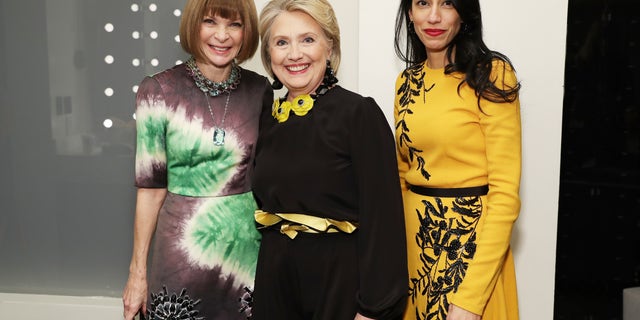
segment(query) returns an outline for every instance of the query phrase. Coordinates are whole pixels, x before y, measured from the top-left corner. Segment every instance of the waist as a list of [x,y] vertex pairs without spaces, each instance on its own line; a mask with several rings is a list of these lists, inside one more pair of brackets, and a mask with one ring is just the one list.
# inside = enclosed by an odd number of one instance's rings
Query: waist
[[412,185],[408,185],[409,190],[414,193],[426,196],[439,197],[464,197],[479,196],[486,195],[490,189],[488,185],[469,187],[457,188],[435,188],[419,186]]
[[294,239],[299,232],[310,233],[333,233],[337,232],[352,233],[357,229],[359,223],[318,217],[304,214],[292,213],[271,213],[260,210],[256,210],[254,215],[255,221],[262,225],[257,228],[262,229],[279,225],[280,232],[288,236],[289,238]]

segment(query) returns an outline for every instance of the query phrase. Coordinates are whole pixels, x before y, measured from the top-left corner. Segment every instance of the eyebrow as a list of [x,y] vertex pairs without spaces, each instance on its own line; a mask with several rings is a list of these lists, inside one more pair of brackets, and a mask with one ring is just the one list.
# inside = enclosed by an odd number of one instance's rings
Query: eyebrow
[[[309,32],[298,35],[295,36],[299,38],[304,38],[310,36],[314,37],[318,37],[320,36],[316,33],[312,32]],[[274,34],[272,37],[273,39],[278,38],[283,38],[287,39],[292,38],[288,35],[284,35]]]

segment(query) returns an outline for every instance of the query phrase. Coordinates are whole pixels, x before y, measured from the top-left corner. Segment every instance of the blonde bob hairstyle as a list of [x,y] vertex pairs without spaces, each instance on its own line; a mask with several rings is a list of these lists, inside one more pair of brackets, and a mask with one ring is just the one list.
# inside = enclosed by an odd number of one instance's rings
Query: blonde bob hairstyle
[[257,11],[253,0],[188,0],[184,7],[180,23],[180,31],[179,29],[180,42],[183,50],[195,57],[196,61],[202,61],[206,59],[205,54],[201,46],[200,34],[201,26],[206,15],[219,16],[226,19],[234,19],[239,18],[243,25],[243,41],[239,52],[235,60],[239,64],[251,58],[255,53],[259,44],[259,40]]
[[333,9],[327,0],[272,0],[261,10],[259,26],[261,40],[261,57],[263,65],[266,71],[275,79],[271,65],[271,58],[269,54],[269,47],[271,28],[278,15],[284,12],[290,12],[297,11],[302,12],[308,15],[316,21],[324,32],[327,39],[331,47],[330,65],[336,74],[339,68],[341,55],[340,46],[340,32],[338,23]]

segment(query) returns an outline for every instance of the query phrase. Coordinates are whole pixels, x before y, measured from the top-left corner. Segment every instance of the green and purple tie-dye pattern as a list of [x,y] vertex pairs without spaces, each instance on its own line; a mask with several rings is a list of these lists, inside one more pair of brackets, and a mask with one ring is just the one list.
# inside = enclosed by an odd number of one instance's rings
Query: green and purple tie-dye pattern
[[[178,111],[173,116],[167,130],[168,139],[172,141],[179,141],[180,143],[168,144],[167,149],[168,181],[168,190],[174,193],[195,196],[214,196],[219,194],[221,190],[235,174],[242,159],[241,149],[232,131],[228,132],[225,140],[225,144],[221,146],[215,146],[212,139],[214,128],[203,129],[202,118],[187,119],[183,112]],[[181,108],[177,110],[185,110]]]
[[209,97],[212,113],[202,92],[195,84],[184,65],[182,64],[143,79],[136,94],[137,143],[135,185],[140,188],[166,188],[168,192],[158,214],[149,270],[149,292],[157,294],[166,287],[169,293],[179,294],[183,288],[192,299],[202,301],[196,307],[200,316],[210,320],[246,320],[246,310],[242,312],[241,298],[253,287],[260,237],[253,220],[256,203],[250,190],[253,158],[258,132],[258,122],[262,110],[273,101],[268,79],[243,68],[241,82],[231,95],[226,120],[222,129],[226,132],[224,145],[214,145],[213,134],[216,126],[223,125],[220,117],[224,112],[226,97]]
[[260,236],[254,225],[253,215],[239,216],[237,212],[254,212],[257,207],[254,201],[252,193],[247,193],[223,197],[213,198],[203,203],[195,213],[193,217],[185,222],[183,237],[181,241],[181,246],[187,253],[192,263],[204,268],[211,268],[221,265],[221,274],[233,274],[242,283],[251,283],[254,277]]
[[136,110],[137,141],[136,158],[136,170],[139,175],[148,176],[153,176],[153,167],[161,167],[166,171],[166,158],[165,135],[167,120],[167,113],[165,108],[155,108],[145,103],[141,103]]
[[[156,107],[138,106],[137,113],[138,130],[143,131],[138,136],[138,156],[140,160],[138,165],[144,166],[146,170],[142,171],[151,174],[150,170],[156,166],[166,166],[168,183],[167,187],[170,192],[183,195],[194,196],[216,196],[236,173],[239,164],[242,160],[242,151],[237,139],[232,131],[228,132],[223,146],[214,146],[212,138],[214,128],[203,129],[203,119],[199,117],[188,118],[184,112],[185,108],[177,108],[170,111],[156,101]],[[175,143],[165,143],[165,136],[167,140]]]

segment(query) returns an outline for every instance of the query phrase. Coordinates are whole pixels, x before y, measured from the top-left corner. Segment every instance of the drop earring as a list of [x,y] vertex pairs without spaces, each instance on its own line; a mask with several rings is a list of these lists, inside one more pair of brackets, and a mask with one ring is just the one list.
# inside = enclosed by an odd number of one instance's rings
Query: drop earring
[[338,80],[335,75],[334,71],[331,66],[330,60],[326,60],[326,68],[323,80],[323,83],[330,87],[336,83],[338,82]]
[[278,78],[274,76],[274,80],[271,85],[272,89],[277,90],[284,88],[282,83]]
[[315,100],[319,96],[323,95],[336,84],[338,80],[330,64],[330,60],[326,60],[326,67],[324,75],[323,80],[316,90],[316,92],[310,96]]

